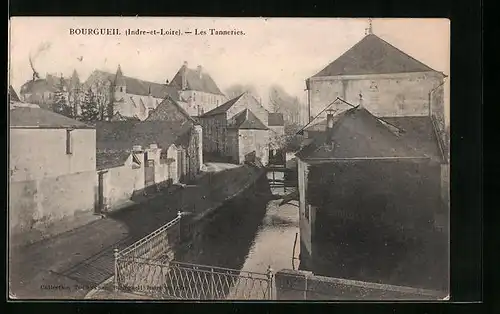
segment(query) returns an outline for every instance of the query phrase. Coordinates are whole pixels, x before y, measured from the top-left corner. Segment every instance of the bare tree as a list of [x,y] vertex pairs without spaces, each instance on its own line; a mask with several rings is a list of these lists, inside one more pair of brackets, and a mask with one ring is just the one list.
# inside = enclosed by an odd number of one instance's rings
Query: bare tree
[[91,89],[93,93],[94,101],[98,109],[99,114],[98,116],[98,120],[109,120],[113,114],[112,110],[114,102],[115,102],[113,90],[114,90],[113,85],[114,85],[111,79],[103,78],[95,80],[91,86]]
[[246,92],[250,93],[252,95],[258,100],[260,101],[261,99],[260,95],[258,94],[256,89],[255,86],[251,85],[234,84],[226,89],[225,92],[226,96],[230,99],[237,97]]

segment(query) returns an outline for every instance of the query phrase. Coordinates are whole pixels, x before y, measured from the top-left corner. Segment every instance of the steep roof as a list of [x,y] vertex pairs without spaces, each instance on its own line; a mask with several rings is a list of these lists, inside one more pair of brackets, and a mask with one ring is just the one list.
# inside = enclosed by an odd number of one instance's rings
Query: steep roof
[[264,130],[268,130],[268,129],[261,120],[258,119],[252,111],[248,109],[244,109],[244,110],[237,114],[229,120],[228,124],[228,128],[243,129]]
[[182,115],[183,115],[185,119],[194,123],[197,123],[189,114],[178,102],[171,98],[172,97],[167,96],[155,109],[151,111],[145,121],[154,121],[158,120],[163,121],[169,121],[176,118],[171,115],[171,110],[169,109],[174,109]]
[[231,99],[223,104],[207,112],[200,116],[201,117],[211,116],[224,113],[228,111],[245,93],[244,93],[240,95],[232,99]]
[[341,159],[364,158],[417,158],[434,157],[427,154],[419,148],[412,147],[405,142],[404,138],[398,136],[385,125],[362,106],[357,107],[347,110],[339,114],[331,129],[321,133],[321,136],[317,136],[311,143],[303,148],[297,155],[300,158],[305,160],[312,159]]
[[322,70],[312,77],[318,77],[344,75],[381,74],[419,72],[436,71],[373,34],[369,34]]
[[56,113],[48,110],[32,107],[15,107],[10,110],[9,117],[11,128],[92,128],[92,127],[81,122]]
[[98,80],[107,80],[113,82],[118,79],[120,84],[125,84],[127,93],[141,96],[148,96],[151,91],[152,97],[164,99],[167,95],[171,97],[175,100],[179,100],[179,94],[177,89],[169,85],[149,81],[141,80],[136,78],[125,76],[122,73],[121,69],[119,69],[118,73],[114,74],[107,72],[99,70],[95,70],[89,77],[85,83],[87,87],[91,85]]
[[191,90],[200,91],[208,93],[220,95],[224,95],[219,88],[211,76],[207,73],[202,71],[201,76],[199,71],[195,69],[191,69],[184,65],[179,69],[169,85],[181,90],[183,85],[182,82],[184,74],[186,80],[187,86],[187,90]]
[[173,144],[179,144],[179,140],[190,131],[192,124],[184,122],[184,123],[161,121],[120,121],[116,122],[100,122],[96,123],[96,131],[97,149],[101,151],[106,151],[128,150],[132,149],[134,145],[140,145],[144,148],[152,144],[156,144],[162,149],[170,147]]
[[283,114],[281,113],[274,113],[270,112],[268,115],[268,125],[271,126],[284,126],[284,121]]
[[111,119],[112,122],[121,121],[139,121],[141,120],[137,117],[127,117],[120,114],[120,112],[116,112]]
[[20,98],[19,97],[12,86],[10,85],[9,84],[9,89],[8,93],[10,101],[20,102]]

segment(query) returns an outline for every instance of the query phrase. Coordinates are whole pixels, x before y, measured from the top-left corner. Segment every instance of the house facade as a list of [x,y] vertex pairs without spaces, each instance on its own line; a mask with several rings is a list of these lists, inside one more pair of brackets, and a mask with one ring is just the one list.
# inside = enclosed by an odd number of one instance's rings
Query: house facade
[[232,162],[239,164],[243,163],[247,161],[252,161],[256,158],[264,165],[268,164],[269,160],[269,142],[270,130],[249,109],[245,109],[237,114],[228,121],[226,148],[226,152]]
[[187,112],[192,116],[199,116],[210,111],[226,102],[227,98],[221,91],[209,73],[203,70],[202,66],[199,66],[195,69],[190,69],[187,62],[184,62],[183,66],[181,67],[172,80],[169,85],[179,91],[180,103]]
[[[230,100],[218,107],[206,113],[199,117],[199,120],[203,128],[203,148],[206,153],[221,156],[229,156],[229,151],[233,151],[228,148],[228,129],[231,119],[240,114],[247,109],[261,122],[267,127],[269,119],[269,113],[250,93],[244,93]],[[265,137],[269,140],[269,135]]]
[[[46,74],[46,78],[31,80],[22,85],[20,89],[20,97],[21,101],[40,105],[42,108],[51,110],[55,99],[55,95],[58,91],[62,92],[70,104],[75,106],[74,110],[78,113],[80,112],[79,103],[83,98],[82,87],[77,71],[75,69],[70,78],[65,78],[52,74]],[[60,90],[62,86],[62,91]]]
[[85,88],[91,88],[98,97],[101,97],[104,103],[112,103],[112,116],[119,114],[126,119],[135,118],[142,121],[146,119],[151,111],[154,110],[163,99],[168,96],[179,101],[179,94],[177,90],[167,84],[146,81],[124,75],[120,65],[119,65],[115,74],[99,70],[95,70],[89,77],[85,83]]
[[[438,99],[443,97],[444,91],[442,87],[446,76],[440,72],[436,71],[398,49],[374,34],[370,33],[338,58],[316,74],[306,80],[306,87],[308,94],[309,117],[315,117],[338,97],[352,103],[357,103],[359,98],[363,98],[363,105],[375,115],[379,117],[422,116],[439,116],[439,120],[443,120],[442,103],[434,104]],[[345,104],[337,103],[332,109],[339,111],[349,109]],[[321,118],[325,118],[324,112]]]
[[95,129],[80,122],[27,103],[11,103],[10,114],[10,157],[9,167],[10,173],[9,206],[10,228],[14,235],[29,231],[38,230],[43,233],[47,227],[66,219],[71,220],[76,214],[93,213],[96,176],[96,133]]
[[[435,132],[424,133],[408,127],[404,132],[377,117],[362,106],[356,106],[337,115],[328,112],[326,126],[297,154],[301,249],[300,260],[301,268],[319,275],[399,285],[425,287],[435,289],[447,289],[447,233],[438,231],[433,223],[437,213],[446,211],[441,200],[441,167],[444,162]],[[433,267],[428,263],[433,260]]]

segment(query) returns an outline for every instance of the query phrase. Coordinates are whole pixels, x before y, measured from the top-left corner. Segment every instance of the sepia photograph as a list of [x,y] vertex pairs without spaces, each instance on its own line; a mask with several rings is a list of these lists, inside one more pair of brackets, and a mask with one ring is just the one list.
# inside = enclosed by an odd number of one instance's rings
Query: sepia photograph
[[450,21],[446,19],[392,18],[263,18],[167,17],[14,17],[9,20],[8,57],[9,146],[8,221],[8,288],[10,300],[227,300],[350,301],[449,300],[450,252]]

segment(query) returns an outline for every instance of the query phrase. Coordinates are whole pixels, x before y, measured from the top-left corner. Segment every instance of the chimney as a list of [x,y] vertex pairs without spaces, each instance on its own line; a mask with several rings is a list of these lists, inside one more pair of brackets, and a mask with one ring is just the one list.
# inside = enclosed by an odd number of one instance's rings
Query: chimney
[[140,145],[134,145],[133,147],[133,151],[136,152],[141,152],[142,150],[142,146]]
[[363,102],[364,104],[363,100],[363,96],[361,92],[359,94],[359,107],[363,107]]
[[200,80],[202,77],[202,66],[200,65],[199,64],[197,68],[197,73],[198,73]]
[[334,121],[334,112],[332,109],[328,109],[327,111],[326,128],[325,133],[326,131],[326,136],[327,144],[330,144],[332,140],[332,132]]
[[158,145],[156,144],[150,144],[150,149],[158,149]]
[[187,88],[187,79],[186,74],[188,67],[188,62],[186,61],[185,60],[181,71],[181,77],[182,81],[181,84],[181,88],[182,90],[186,90]]

